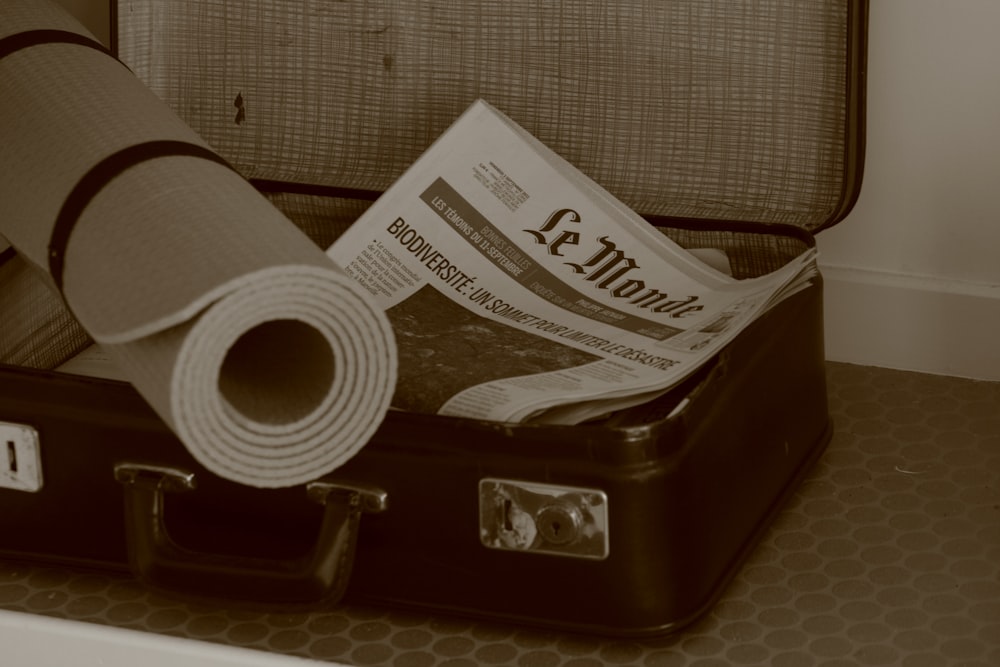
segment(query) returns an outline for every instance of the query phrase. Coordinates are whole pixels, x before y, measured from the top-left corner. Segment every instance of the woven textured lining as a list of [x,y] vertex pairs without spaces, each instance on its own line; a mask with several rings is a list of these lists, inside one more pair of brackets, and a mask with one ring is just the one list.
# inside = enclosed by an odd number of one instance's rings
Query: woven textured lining
[[[223,0],[133,0],[119,8],[119,57],[247,178],[383,191],[477,96],[489,100],[640,213],[670,217],[792,223],[809,229],[823,224],[839,207],[844,169],[847,0],[798,2],[776,0],[572,1],[449,2],[439,5],[420,0],[345,2],[278,0],[234,3]],[[17,259],[0,266],[0,312],[19,325],[0,331],[0,362],[51,369],[86,345],[89,340],[55,295]],[[736,278],[752,277],[776,269],[805,248],[798,239],[762,234],[678,229],[667,232],[684,247],[716,247],[728,252]],[[287,193],[267,195],[321,247],[327,247],[371,202]]]
[[132,1],[120,13],[120,57],[219,151],[249,177],[383,191],[463,109],[478,96],[489,100],[640,213],[678,217],[783,222],[811,228],[822,225],[838,207],[844,171],[847,1],[715,0],[586,0],[429,3],[425,0],[334,2],[279,0],[237,3],[222,0]]
[[340,197],[300,194],[283,192],[273,193],[264,192],[268,199],[320,247],[327,248],[371,205],[372,201]]
[[10,252],[0,263],[0,315],[4,324],[0,329],[0,363],[36,368],[53,368],[86,347],[91,342],[86,333],[69,312],[55,290],[41,279],[42,272],[32,268],[25,259]]

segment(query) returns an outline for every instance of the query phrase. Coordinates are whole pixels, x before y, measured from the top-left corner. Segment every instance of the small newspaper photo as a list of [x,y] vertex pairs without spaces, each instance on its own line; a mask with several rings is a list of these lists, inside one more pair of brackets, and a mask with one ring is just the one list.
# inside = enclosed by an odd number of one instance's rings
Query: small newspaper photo
[[394,409],[506,422],[576,424],[654,399],[692,374],[761,313],[807,284],[817,271],[813,248],[778,270],[759,278],[736,280],[712,265],[711,250],[700,256],[682,248],[487,102],[474,102],[328,250],[328,255],[364,286],[388,314],[399,349],[399,377],[392,404]]

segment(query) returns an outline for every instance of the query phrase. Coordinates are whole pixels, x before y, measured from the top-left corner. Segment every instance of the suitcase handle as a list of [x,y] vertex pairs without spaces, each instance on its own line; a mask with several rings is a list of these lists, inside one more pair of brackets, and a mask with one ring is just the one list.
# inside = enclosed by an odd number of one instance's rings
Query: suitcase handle
[[361,512],[381,512],[388,506],[385,491],[360,485],[324,480],[314,482],[306,486],[307,497],[325,506],[315,544],[306,554],[299,558],[285,560],[253,557],[239,557],[198,552],[182,547],[171,539],[164,521],[165,494],[192,491],[196,486],[194,474],[177,468],[133,463],[119,463],[114,468],[115,479],[123,484],[125,504],[125,527],[130,567],[139,579],[157,589],[199,597],[249,600],[270,603],[336,602],[343,595],[354,559],[357,531]]

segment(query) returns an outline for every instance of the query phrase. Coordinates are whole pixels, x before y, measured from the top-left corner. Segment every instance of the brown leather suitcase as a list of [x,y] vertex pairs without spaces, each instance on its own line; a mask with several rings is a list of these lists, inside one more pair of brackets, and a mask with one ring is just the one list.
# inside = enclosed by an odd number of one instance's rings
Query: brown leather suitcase
[[[652,403],[580,426],[531,426],[391,411],[370,443],[335,474],[303,486],[265,491],[229,482],[202,468],[128,384],[55,372],[55,365],[88,342],[56,304],[45,302],[34,331],[50,343],[43,349],[0,349],[0,429],[12,453],[37,452],[43,483],[37,491],[0,487],[0,556],[124,569],[168,593],[239,598],[270,606],[335,604],[342,594],[354,600],[612,635],[654,635],[678,629],[708,609],[831,436],[825,389],[822,287],[820,278],[758,319],[692,378]],[[812,234],[844,218],[859,193],[863,160],[867,3],[863,0],[638,3],[457,2],[443,7],[419,1],[335,3],[259,0],[241,4],[132,1],[116,4],[116,55],[320,245],[328,245],[474,98],[485,97],[684,246],[725,250],[738,279],[770,272],[815,243]],[[8,251],[0,276],[22,275],[20,259]]]

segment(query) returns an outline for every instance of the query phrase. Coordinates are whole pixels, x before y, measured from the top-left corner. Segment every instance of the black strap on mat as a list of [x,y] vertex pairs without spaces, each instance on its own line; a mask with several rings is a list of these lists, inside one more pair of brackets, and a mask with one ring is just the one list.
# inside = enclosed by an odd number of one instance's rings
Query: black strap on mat
[[57,287],[61,290],[66,250],[73,230],[85,208],[106,185],[133,166],[161,157],[182,156],[202,158],[233,169],[227,161],[215,152],[201,145],[175,140],[158,140],[138,144],[119,150],[100,161],[81,178],[63,203],[50,236],[48,252],[49,271]]
[[[80,179],[63,204],[52,230],[48,250],[48,257],[50,273],[57,287],[61,290],[66,248],[71,234],[80,216],[88,204],[108,183],[133,166],[152,159],[169,156],[191,156],[210,160],[231,169],[231,165],[216,153],[202,146],[181,141],[162,140],[142,143],[121,150],[105,158],[93,167]],[[0,59],[26,48],[48,44],[72,44],[94,49],[109,56],[124,66],[103,44],[85,35],[69,31],[54,29],[39,29],[17,33],[0,38]]]
[[85,35],[68,31],[53,29],[38,29],[12,34],[0,39],[0,59],[25,48],[40,45],[58,43],[79,45],[95,49],[113,58],[115,57],[103,44]]
[[18,255],[13,247],[9,247],[0,252],[0,267],[1,267],[8,262],[14,259]]

